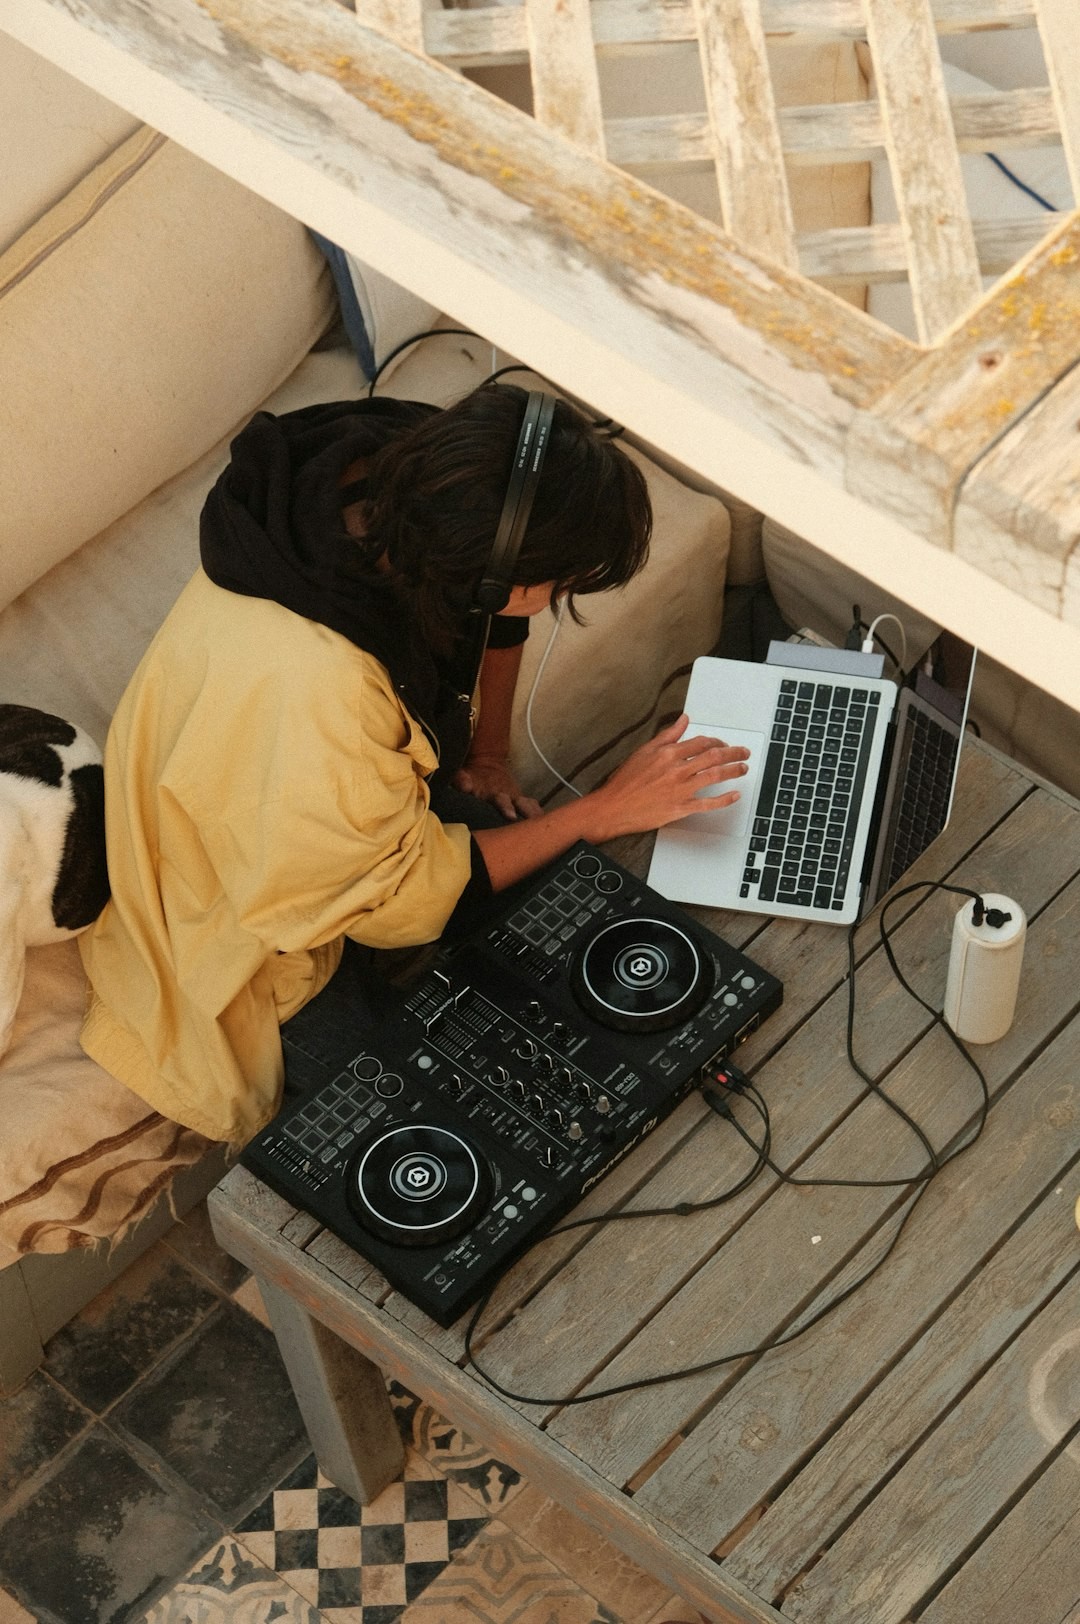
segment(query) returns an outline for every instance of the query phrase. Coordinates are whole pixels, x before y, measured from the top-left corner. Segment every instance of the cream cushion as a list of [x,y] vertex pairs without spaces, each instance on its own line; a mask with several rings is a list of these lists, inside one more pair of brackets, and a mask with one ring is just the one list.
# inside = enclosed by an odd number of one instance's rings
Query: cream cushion
[[325,264],[300,225],[151,130],[140,128],[0,258],[0,606],[202,454],[292,371],[332,318],[331,283]]
[[5,1128],[0,1147],[0,1267],[22,1252],[61,1252],[116,1238],[151,1206],[179,1169],[202,1159],[210,1143],[190,1130],[168,1121],[88,1058],[77,1045],[87,990],[76,941],[71,941],[29,950],[24,990],[11,1043],[0,1066],[0,1114]]
[[139,126],[139,121],[4,33],[0,32],[0,150],[3,154],[3,185],[0,189],[0,254],[18,237]]

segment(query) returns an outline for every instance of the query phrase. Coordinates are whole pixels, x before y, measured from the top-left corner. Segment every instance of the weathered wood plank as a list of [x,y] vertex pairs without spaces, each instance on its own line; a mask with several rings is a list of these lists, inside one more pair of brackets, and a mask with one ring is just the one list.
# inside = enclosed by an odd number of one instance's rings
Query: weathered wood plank
[[[788,165],[814,165],[864,162],[884,152],[884,131],[879,103],[867,101],[780,108],[778,114],[781,147]],[[1012,148],[1060,145],[1060,133],[1049,90],[1043,86],[952,98],[950,103],[958,146],[961,152],[984,152],[996,144],[1007,144]],[[608,120],[605,126],[608,157],[614,163],[642,165],[705,162],[711,155],[708,121],[699,114],[683,113]],[[1041,236],[1050,228],[1051,221],[1043,221]]]
[[359,22],[368,27],[376,28],[406,48],[419,52],[425,51],[423,0],[351,0],[353,9]]
[[[607,165],[582,162],[581,151],[498,99],[317,0],[229,0],[209,16],[205,0],[178,0],[165,11],[146,0],[14,0],[3,21],[10,27],[17,11],[41,46],[44,17],[50,45],[71,62],[81,45],[81,72],[207,158],[466,321],[474,321],[495,342],[537,365],[573,391],[606,409],[615,349],[633,356],[637,400],[643,366],[675,391],[697,394],[710,419],[730,389],[717,377],[732,349],[745,351],[731,376],[754,381],[740,395],[732,431],[749,434],[778,386],[786,421],[773,442],[806,465],[839,467],[843,434],[856,403],[873,399],[912,355],[911,348],[822,290],[737,252],[727,234]],[[643,335],[617,337],[625,320],[650,327],[667,354],[650,363]],[[566,334],[567,350],[554,358],[548,343],[551,322]],[[598,372],[585,383],[581,364],[595,349]],[[690,418],[682,412],[679,439],[684,451]],[[822,322],[820,352],[811,336]]]
[[[1080,370],[1073,370],[977,464],[960,489],[955,521],[955,549],[964,557],[984,559],[990,545],[995,549],[995,574],[1003,580],[1023,581],[1027,597],[1080,626],[1080,594],[1068,590],[1067,569],[1080,537]],[[1080,672],[1076,682],[1080,704]]]
[[[262,1228],[283,1232],[294,1224],[313,1223],[309,1215],[298,1210],[294,1204],[284,1199],[243,1167],[236,1165],[229,1172],[228,1177],[233,1198],[242,1201],[256,1223]],[[219,1233],[215,1227],[220,1201],[220,1185],[211,1190],[207,1198],[208,1212],[216,1238]]]
[[327,1328],[385,1372],[407,1386],[525,1475],[532,1485],[549,1494],[629,1554],[649,1572],[702,1610],[717,1624],[785,1624],[781,1615],[730,1579],[670,1529],[660,1527],[622,1496],[613,1496],[608,1486],[584,1463],[553,1447],[535,1425],[501,1404],[477,1382],[427,1345],[425,1338],[398,1322],[392,1322],[308,1253],[300,1253],[273,1230],[260,1227],[248,1185],[232,1171],[217,1189],[221,1232],[235,1257],[257,1260],[260,1276],[290,1295]]
[[[884,222],[876,226],[840,228],[817,233],[801,233],[797,238],[800,268],[805,275],[845,284],[893,282],[907,278],[907,251],[902,226]],[[991,275],[1007,273],[1027,253],[1039,247],[1048,229],[1068,219],[1065,215],[1047,214],[1036,217],[973,222],[973,231],[982,274]]]
[[532,82],[534,115],[543,126],[556,131],[600,160],[605,156],[604,128],[595,52],[591,30],[589,0],[524,0]]
[[[468,10],[432,11],[425,17],[425,44],[429,54],[460,68],[528,60],[525,17],[520,6],[496,6]],[[654,44],[687,42],[698,39],[692,0],[592,0],[593,34],[598,50],[605,53]],[[766,35],[779,41],[795,35],[866,39],[866,27],[861,0],[763,0],[762,15]],[[999,28],[1030,28],[1034,23],[1033,0],[934,0],[933,10],[936,28],[940,34]]]
[[884,127],[885,142],[909,257],[909,274],[918,333],[924,343],[932,343],[983,294],[974,237],[929,0],[866,0],[867,27]]
[[966,1561],[960,1571],[920,1617],[920,1624],[970,1624],[976,1617],[983,1624],[1073,1624],[1080,1613],[1080,1523],[1077,1487],[1080,1470],[1074,1450],[1067,1450],[1044,1471],[1009,1514]]
[[791,269],[797,268],[792,210],[781,146],[774,93],[757,0],[694,0],[710,129],[712,134],[722,221],[735,238]]
[[[798,921],[774,920],[763,930],[756,916],[695,908],[696,917],[735,945],[745,945],[753,958],[785,983],[785,1003],[740,1049],[739,1058],[751,1071],[760,1067],[844,980],[847,964],[845,932],[822,933]],[[674,1151],[680,1147],[679,1176],[706,1196],[723,1182],[725,1170],[716,1164],[716,1120],[696,1095],[687,1101],[573,1210],[575,1219],[624,1205],[656,1205],[680,1199],[684,1187],[663,1173]],[[977,843],[979,836],[1009,814],[1029,791],[1028,782],[1007,763],[979,747],[964,751],[956,809],[949,827],[911,873],[911,879],[947,871]],[[594,1237],[588,1230],[545,1242],[507,1273],[476,1343],[484,1347],[502,1325]],[[461,1358],[463,1330],[459,1325],[444,1331],[431,1328],[429,1338],[450,1357]],[[420,1328],[428,1322],[413,1306],[396,1296],[387,1299],[387,1311]],[[872,949],[873,931],[868,921],[858,937],[857,956],[861,959]],[[821,1129],[815,1103],[807,1120],[808,1133]],[[1028,837],[1026,824],[1016,837],[1020,845]],[[639,853],[643,873],[648,854],[643,848]],[[747,1208],[727,1209],[733,1219]]]
[[[634,1295],[615,1276],[614,1236],[601,1236],[489,1346],[490,1368],[499,1380],[509,1364],[517,1391],[535,1390],[535,1372],[542,1368],[549,1392],[600,1389],[687,1361],[673,1358],[672,1348],[694,1347],[696,1362],[765,1341],[793,1320],[882,1220],[898,1197],[891,1193],[792,1189],[762,1174],[752,1188],[760,1197],[736,1231],[727,1231],[732,1206],[721,1210],[713,1249],[686,1224],[637,1241]],[[774,1159],[791,1172],[866,1166],[866,1177],[902,1177],[922,1166],[923,1154],[907,1129],[859,1086],[843,1054],[846,997],[838,992],[756,1076],[773,1109]],[[619,1486],[738,1379],[738,1364],[657,1389],[600,1400],[566,1411],[548,1423],[550,1433],[575,1451],[581,1450]],[[879,953],[860,971],[856,1054],[866,1070],[880,1079],[927,1029],[928,1017],[907,999]],[[1026,892],[1032,915],[1057,891],[1061,876],[1049,862],[1039,878],[1031,870],[1028,838],[1036,829],[1030,800],[963,865],[956,883],[986,884],[987,868]],[[898,958],[922,995],[941,997],[953,909],[936,896],[906,920],[894,936]],[[970,1118],[956,1096],[939,1097],[916,1065],[904,1060],[887,1085],[940,1143]],[[1027,1056],[1029,1028],[1026,1023],[993,1051],[993,1074],[1001,1084]],[[1040,1009],[1043,1042],[1061,1016],[1058,1005]],[[718,1165],[714,1187],[724,1187],[723,1135],[716,1135]],[[567,1345],[553,1349],[551,1327],[560,1322],[567,1328]],[[945,1076],[957,1074],[951,1048],[945,1058]],[[757,1118],[748,1110],[740,1118],[756,1134]],[[636,1317],[643,1327],[632,1339],[624,1333]],[[545,1356],[531,1363],[529,1337]],[[683,1156],[670,1171],[668,1180],[691,1160]],[[827,1215],[838,1207],[847,1216],[842,1224]],[[651,1302],[642,1295],[640,1281],[650,1281]],[[1050,817],[1064,835],[1068,821]],[[625,1329],[621,1339],[613,1334],[613,1321]]]
[[784,1598],[784,1613],[801,1624],[863,1624],[869,1615],[878,1624],[901,1624],[996,1520],[1002,1504],[1021,1491],[1054,1453],[1056,1441],[1076,1424],[1075,1415],[1058,1420],[1052,1438],[1033,1420],[1027,1399],[1033,1370],[1061,1339],[1076,1331],[1075,1294],[1066,1287],[1048,1304],[805,1577]]
[[[1047,690],[1067,697],[1076,665],[1077,632],[960,559],[938,554],[949,538],[949,495],[1003,423],[988,429],[978,386],[961,414],[974,446],[961,464],[950,463],[948,432],[892,453],[892,425],[858,421],[890,394],[902,419],[909,402],[891,387],[918,352],[833,295],[737,250],[726,234],[538,127],[536,122],[319,0],[115,0],[6,0],[3,28],[253,189],[513,352],[709,480],[792,527],[841,561],[853,561],[895,595],[961,632]],[[933,465],[924,482],[919,465],[925,450]],[[938,504],[938,521],[923,524],[924,510]],[[855,490],[864,473],[880,491]],[[1055,342],[1073,328],[1057,321]]]
[[[701,1549],[713,1549],[729,1538],[754,1508],[769,1501],[766,1513],[724,1560],[756,1593],[776,1599],[928,1429],[1075,1267],[1076,1260],[1061,1241],[1070,1203],[1057,1191],[1059,1175],[1075,1158],[1080,1106],[1074,1086],[1080,1030],[1075,1022],[995,1105],[977,1152],[956,1162],[929,1191],[888,1266],[815,1331],[813,1346],[793,1344],[758,1361],[638,1492],[642,1504],[666,1511]],[[1057,949],[1080,922],[1080,888],[1073,886],[1072,908],[1045,922],[1037,952]],[[984,1201],[990,1167],[996,1200]],[[1034,1215],[1009,1234],[1041,1194]]]
[[1035,11],[1047,63],[1048,75],[1059,120],[1074,197],[1080,203],[1080,32],[1075,5],[1069,0],[1035,0]]
[[1021,420],[1075,364],[1075,314],[1080,305],[1080,218],[1072,216],[1056,229],[1023,261],[1015,267],[939,347],[922,357],[884,398],[854,424],[848,439],[847,486],[868,501],[895,504],[901,486],[905,506],[926,535],[947,548],[952,545],[952,508],[956,488],[990,445]]

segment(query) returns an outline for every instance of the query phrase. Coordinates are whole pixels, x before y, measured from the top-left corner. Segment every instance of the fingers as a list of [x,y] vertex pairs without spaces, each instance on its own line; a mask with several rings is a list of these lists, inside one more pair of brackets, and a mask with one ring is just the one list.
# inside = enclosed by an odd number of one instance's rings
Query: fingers
[[526,818],[535,818],[543,815],[543,809],[538,801],[530,797],[518,795],[515,799],[515,805],[519,814]]
[[684,752],[673,767],[676,776],[695,781],[698,785],[722,781],[729,778],[744,776],[748,770],[750,752],[743,747],[731,747],[714,740],[696,739],[679,748]]
[[491,797],[491,804],[509,821],[518,821],[518,812],[513,799],[508,793],[497,793]]

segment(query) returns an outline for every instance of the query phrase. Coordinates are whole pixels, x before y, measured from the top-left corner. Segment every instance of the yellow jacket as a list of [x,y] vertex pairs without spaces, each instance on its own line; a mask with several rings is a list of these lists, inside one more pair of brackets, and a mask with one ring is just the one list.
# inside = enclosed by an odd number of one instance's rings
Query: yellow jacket
[[277,1026],[322,988],[338,964],[344,935],[381,949],[437,939],[470,877],[470,835],[463,825],[443,825],[430,811],[426,776],[438,765],[428,740],[398,699],[382,664],[338,633],[270,601],[222,590],[200,571],[188,585],[148,650],[119,706],[105,749],[106,825],[112,900],[79,942],[93,992],[81,1039],[87,1053],[160,1112],[214,1139],[244,1142],[270,1120],[279,1103],[283,1064]]

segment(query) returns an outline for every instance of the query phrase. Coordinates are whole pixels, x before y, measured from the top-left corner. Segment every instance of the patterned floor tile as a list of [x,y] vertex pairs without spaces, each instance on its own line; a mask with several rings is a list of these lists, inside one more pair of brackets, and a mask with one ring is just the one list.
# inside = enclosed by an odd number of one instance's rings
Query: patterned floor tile
[[501,1520],[593,1596],[607,1605],[627,1624],[647,1624],[667,1595],[666,1589],[618,1549],[562,1507],[530,1486],[525,1486],[501,1514]]
[[676,1595],[671,1595],[655,1614],[647,1620],[645,1624],[708,1624],[700,1613]]
[[235,1539],[227,1538],[214,1544],[194,1568],[144,1614],[138,1624],[321,1624],[316,1608],[259,1563]]
[[620,1624],[619,1617],[591,1596],[503,1523],[494,1520],[444,1571],[401,1616],[399,1624]]
[[392,1405],[405,1442],[447,1478],[461,1487],[491,1514],[498,1514],[523,1488],[521,1474],[446,1421],[429,1405],[394,1380],[388,1386]]
[[311,1456],[238,1525],[235,1534],[255,1559],[279,1576],[334,1624],[393,1624],[417,1596],[442,1573],[455,1554],[470,1543],[488,1525],[474,1498],[454,1482],[442,1478],[416,1451],[408,1451],[403,1476],[368,1506],[361,1507],[320,1474]]
[[140,1382],[112,1413],[111,1421],[121,1437],[152,1449],[229,1527],[304,1455],[310,1446],[273,1336],[232,1302],[220,1299],[214,1312],[188,1336],[178,1350]]

